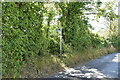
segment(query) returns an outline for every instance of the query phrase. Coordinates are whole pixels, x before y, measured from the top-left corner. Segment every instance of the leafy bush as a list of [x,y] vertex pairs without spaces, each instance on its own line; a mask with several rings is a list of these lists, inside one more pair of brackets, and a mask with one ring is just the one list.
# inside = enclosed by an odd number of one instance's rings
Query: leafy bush
[[3,49],[3,75],[6,72],[10,72],[10,69],[14,69],[13,70],[17,69],[18,71],[15,72],[21,71],[19,70],[21,65],[25,61],[26,57],[28,57],[35,54],[44,54],[45,50],[45,39],[44,34],[42,30],[42,22],[43,18],[42,17],[42,13],[38,14],[39,11],[42,11],[42,3],[28,3],[12,2],[8,2],[10,3],[4,2],[6,3],[2,3],[2,22],[3,40],[2,45],[4,46]]
[[120,36],[116,35],[112,35],[109,39],[109,41],[113,46],[119,50],[120,50]]

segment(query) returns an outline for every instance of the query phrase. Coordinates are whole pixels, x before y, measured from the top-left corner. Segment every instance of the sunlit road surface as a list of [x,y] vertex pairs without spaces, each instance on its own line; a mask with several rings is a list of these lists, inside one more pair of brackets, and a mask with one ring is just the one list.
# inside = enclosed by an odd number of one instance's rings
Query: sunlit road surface
[[120,77],[118,74],[120,70],[120,66],[117,64],[120,63],[120,60],[119,58],[118,60],[118,56],[120,57],[120,53],[112,53],[114,54],[110,54],[101,58],[96,59],[86,63],[73,68],[69,68],[65,69],[65,70],[53,75],[48,77],[49,78],[116,78]]

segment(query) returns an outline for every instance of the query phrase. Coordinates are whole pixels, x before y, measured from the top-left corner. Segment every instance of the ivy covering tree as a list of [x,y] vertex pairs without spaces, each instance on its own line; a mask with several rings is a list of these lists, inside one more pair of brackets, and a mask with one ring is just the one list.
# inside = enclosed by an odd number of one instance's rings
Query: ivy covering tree
[[[98,36],[100,35],[95,34],[90,31],[92,28],[88,21],[88,17],[86,17],[85,13],[88,9],[87,5],[91,4],[91,2],[64,2],[58,3],[60,2],[54,3],[55,2],[50,3],[40,2],[3,2],[2,5],[2,33],[3,31],[2,37],[3,41],[2,43],[3,49],[2,47],[2,52],[3,58],[2,56],[3,68],[3,76],[6,77],[10,77],[8,76],[15,77],[21,77],[22,68],[32,56],[37,56],[37,57],[42,63],[42,59],[46,56],[50,56],[48,58],[53,55],[57,56],[57,58],[61,57],[65,54],[69,53],[70,55],[75,53],[70,53],[70,51],[66,49],[71,47],[71,50],[77,51],[80,53],[77,55],[81,54],[81,51],[86,51],[90,48],[95,49],[93,48],[98,49],[103,47],[107,47],[105,45],[107,44],[104,39],[105,38]],[[60,41],[58,32],[55,31],[58,29],[62,27],[62,41],[63,47],[62,54],[60,54],[60,49],[59,45]],[[117,39],[115,37],[113,40]],[[99,6],[101,5],[97,3]]]

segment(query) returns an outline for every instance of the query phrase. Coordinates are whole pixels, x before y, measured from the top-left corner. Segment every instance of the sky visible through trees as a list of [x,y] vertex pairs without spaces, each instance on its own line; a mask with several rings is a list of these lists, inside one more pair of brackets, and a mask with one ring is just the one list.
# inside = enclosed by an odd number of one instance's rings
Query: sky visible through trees
[[[59,63],[59,67],[62,63],[73,62],[70,60],[72,57],[76,57],[73,59],[81,59],[80,55],[92,55],[89,52],[90,50],[95,52],[96,53],[94,50],[98,51],[101,49],[109,49],[113,48],[119,50],[120,41],[120,37],[117,33],[118,31],[118,27],[116,19],[118,19],[118,15],[115,14],[114,7],[113,8],[114,2],[104,2],[106,3],[100,2],[3,2],[2,5],[2,47],[3,45],[2,52],[2,58],[3,66],[2,64],[3,70],[3,76],[6,77],[23,77],[22,73],[26,74],[24,70],[25,66],[25,65],[29,65],[30,68],[35,69],[37,73],[44,68],[48,66],[51,68],[52,67],[56,64],[57,65],[58,65],[57,60]],[[107,24],[106,31],[107,38],[96,33],[96,34],[92,32],[94,28],[96,29],[94,30],[105,27],[99,23],[105,19]],[[60,28],[62,30],[61,35],[63,36],[60,36],[60,31],[59,33]],[[94,15],[96,16],[88,18],[90,17],[88,15]],[[108,53],[111,51],[106,51],[102,53]],[[62,52],[60,49],[60,45],[62,46]],[[94,21],[90,22],[93,17]],[[53,63],[54,63],[54,65],[49,65]],[[105,9],[104,7],[103,5],[105,5]]]

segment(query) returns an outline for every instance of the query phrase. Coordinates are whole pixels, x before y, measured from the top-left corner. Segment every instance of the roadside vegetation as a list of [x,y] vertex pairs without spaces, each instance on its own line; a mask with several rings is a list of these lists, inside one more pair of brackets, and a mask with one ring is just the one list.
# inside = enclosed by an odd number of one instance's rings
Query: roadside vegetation
[[[103,3],[107,6],[105,7],[107,8],[101,8],[99,7],[103,4],[102,2],[65,2],[60,2],[62,3],[56,2],[3,2],[2,5],[2,48],[2,70],[3,78],[40,78],[59,71],[64,69],[68,67],[70,67],[101,57],[113,52],[117,52],[120,48],[119,46],[120,44],[120,38],[117,33],[118,25],[114,22],[117,18],[118,17],[114,12],[112,8],[112,3]],[[94,14],[93,12],[97,12],[95,14],[95,20],[96,20],[100,17],[104,17],[105,18],[110,22],[108,25],[109,36],[106,38],[102,37],[97,34],[91,32],[93,28],[89,22],[89,18],[86,15]],[[60,52],[60,39],[59,30],[62,29],[62,49]],[[87,11],[91,12],[92,13],[86,13]]]

